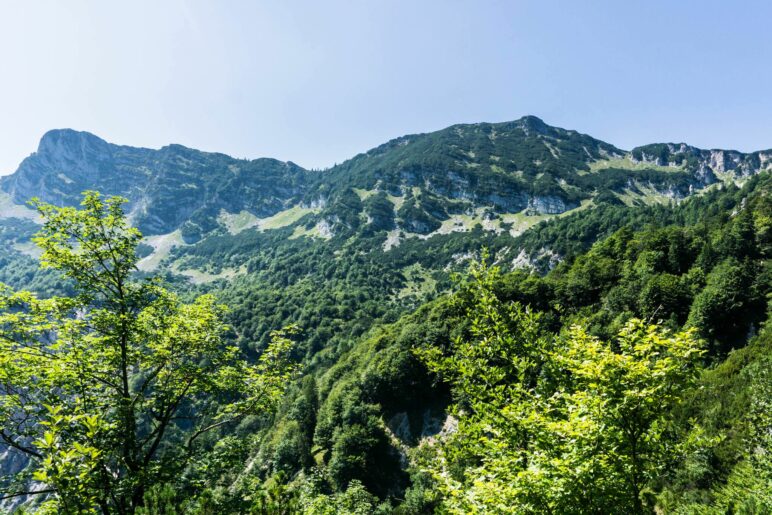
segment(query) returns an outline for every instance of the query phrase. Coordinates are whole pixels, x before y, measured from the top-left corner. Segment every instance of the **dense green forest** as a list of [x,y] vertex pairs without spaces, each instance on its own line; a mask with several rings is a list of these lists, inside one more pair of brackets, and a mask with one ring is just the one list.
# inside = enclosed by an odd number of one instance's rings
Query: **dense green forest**
[[[764,513],[772,511],[772,377],[769,317],[772,240],[772,178],[767,170],[718,180],[703,171],[707,151],[670,145],[640,147],[627,155],[608,144],[528,118],[509,124],[480,124],[396,139],[317,176],[277,162],[266,163],[277,182],[286,172],[302,190],[271,189],[262,213],[290,218],[232,231],[218,222],[219,194],[207,198],[200,219],[176,225],[181,237],[155,268],[136,269],[159,245],[130,227],[132,203],[93,194],[60,208],[38,202],[44,224],[9,216],[0,223],[0,322],[1,446],[3,509],[21,512],[210,513]],[[240,165],[226,157],[169,147],[162,164],[171,171],[179,152],[203,167]],[[128,166],[144,157],[122,146],[115,165]],[[760,164],[745,154],[736,169],[754,171]],[[462,230],[445,230],[452,219],[468,223]]]
[[[553,231],[575,236],[563,262],[546,275],[525,272],[501,273],[488,250],[470,272],[455,279],[453,291],[390,324],[350,329],[340,340],[365,334],[351,350],[341,346],[334,366],[302,358],[319,353],[310,346],[297,358],[307,366],[277,406],[274,424],[246,419],[216,437],[202,439],[203,448],[175,480],[154,485],[143,494],[145,510],[182,505],[192,512],[420,512],[442,511],[525,512],[648,512],[658,508],[676,512],[763,512],[770,508],[769,405],[770,388],[768,310],[772,217],[769,175],[752,177],[742,188],[727,187],[676,206],[633,210],[620,217],[612,206],[543,226],[528,237],[538,240]],[[346,295],[329,298],[308,296],[309,305],[320,306],[320,321],[336,318],[322,309],[347,309]],[[362,302],[371,292],[348,292],[360,316],[398,317]],[[355,261],[345,275],[379,277],[372,269],[357,270]],[[62,250],[41,240],[52,261]],[[318,337],[337,330],[321,322]],[[631,435],[638,439],[639,450],[631,451]],[[235,330],[248,324],[231,317]],[[622,226],[604,237],[612,225]]]
[[[657,473],[644,488],[648,499],[641,509],[667,505],[673,510],[723,513],[729,503],[762,513],[769,480],[768,447],[763,443],[770,421],[765,395],[769,388],[768,331],[763,328],[768,317],[770,180],[765,176],[750,181],[741,189],[732,188],[670,208],[654,208],[651,219],[639,212],[632,213],[622,228],[545,276],[520,272],[499,276],[485,285],[494,294],[490,310],[506,313],[514,304],[538,315],[538,329],[533,329],[531,346],[541,339],[560,338],[570,327],[581,327],[590,335],[613,343],[635,316],[655,324],[663,333],[693,326],[702,354],[691,384],[680,391],[683,396],[663,416],[673,445],[699,442],[675,459],[657,463]],[[453,358],[457,344],[472,338],[480,300],[463,285],[455,295],[438,299],[397,322],[374,333],[318,378],[315,398],[319,404],[312,441],[305,440],[289,415],[284,435],[276,441],[268,476],[288,466],[301,471],[311,459],[327,473],[326,491],[334,492],[355,479],[382,497],[400,497],[399,492],[383,490],[384,485],[408,485],[400,510],[434,510],[437,502],[450,509],[434,489],[433,476],[414,463],[405,477],[400,459],[419,459],[426,450],[420,443],[443,426],[430,418],[452,399],[461,413],[461,421],[469,418],[467,392],[426,372],[414,349],[437,348]],[[477,369],[489,370],[500,357],[491,346],[487,338]],[[462,492],[465,467],[479,473],[474,457],[457,465]],[[515,320],[497,331],[519,336],[522,329]],[[618,498],[611,497],[610,503],[593,509],[600,512],[614,511]],[[588,231],[586,220],[577,218],[573,232]],[[733,484],[741,473],[754,480],[745,486]],[[495,416],[503,407],[493,404],[481,416]],[[471,427],[470,441],[481,436],[479,427]],[[550,511],[524,504],[519,511]],[[578,499],[567,499],[568,505],[551,509],[560,513]],[[500,350],[506,356],[516,352],[517,346]],[[460,505],[459,512],[471,510],[470,506]],[[568,220],[562,230],[573,230]],[[758,467],[751,475],[746,467]]]

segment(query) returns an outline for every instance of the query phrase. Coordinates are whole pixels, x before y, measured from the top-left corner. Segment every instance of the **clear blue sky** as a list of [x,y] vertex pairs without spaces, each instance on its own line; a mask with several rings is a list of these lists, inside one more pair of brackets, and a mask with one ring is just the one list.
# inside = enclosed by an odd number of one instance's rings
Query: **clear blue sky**
[[532,113],[555,125],[576,129],[625,148],[656,141],[686,141],[698,146],[755,150],[772,146],[772,1],[455,1],[387,0],[231,1],[37,1],[0,2],[0,173],[12,172],[20,160],[34,150],[41,135],[48,129],[67,127],[93,132],[112,142],[157,148],[171,142],[243,157],[271,156],[311,167],[326,167],[401,134],[430,131],[458,122],[504,121]]

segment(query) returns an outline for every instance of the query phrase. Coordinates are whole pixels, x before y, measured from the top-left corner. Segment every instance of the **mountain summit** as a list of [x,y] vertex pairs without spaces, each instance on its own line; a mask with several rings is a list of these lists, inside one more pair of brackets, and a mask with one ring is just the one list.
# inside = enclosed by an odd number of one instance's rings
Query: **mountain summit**
[[248,210],[258,215],[270,215],[281,209],[300,194],[308,172],[300,167],[272,159],[238,160],[222,154],[202,152],[179,145],[170,145],[157,150],[110,144],[90,133],[65,129],[49,131],[42,137],[37,151],[23,161],[15,173],[1,180],[0,187],[11,195],[16,202],[23,203],[33,197],[61,205],[77,205],[83,190],[97,190],[105,194],[125,196],[128,200],[134,223],[148,234],[171,232],[188,222],[207,232],[216,226],[215,218],[221,209]]

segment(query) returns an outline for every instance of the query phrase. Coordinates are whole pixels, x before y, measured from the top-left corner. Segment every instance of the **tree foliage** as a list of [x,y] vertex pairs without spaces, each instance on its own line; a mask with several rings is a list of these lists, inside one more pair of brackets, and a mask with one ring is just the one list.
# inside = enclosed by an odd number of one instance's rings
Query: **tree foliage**
[[[86,192],[80,210],[35,203],[45,222],[35,241],[43,251],[41,264],[59,271],[74,282],[77,294],[73,297],[56,297],[42,300],[30,293],[0,289],[0,443],[31,458],[29,493],[49,493],[45,507],[62,512],[88,512],[98,508],[104,512],[131,513],[142,504],[149,485],[174,477],[196,453],[199,436],[252,413],[272,411],[293,369],[287,357],[293,342],[280,332],[255,365],[248,364],[237,348],[223,341],[225,308],[207,294],[185,304],[154,279],[135,280],[136,247],[142,235],[128,224],[122,208],[123,199]],[[17,487],[26,488],[22,476]]]
[[552,336],[541,327],[538,316],[516,303],[500,301],[495,293],[498,269],[476,264],[472,269],[473,282],[459,296],[468,296],[470,328],[469,338],[458,338],[447,351],[431,346],[417,350],[430,369],[451,384],[455,400],[452,413],[457,419],[457,430],[440,443],[437,460],[430,460],[424,465],[433,473],[444,496],[444,507],[452,512],[508,513],[603,513],[618,511],[641,514],[652,510],[643,492],[679,457],[688,440],[681,439],[673,411],[683,402],[683,393],[694,383],[703,351],[694,330],[672,334],[667,329],[635,319],[628,322],[611,342],[590,335],[582,326],[574,326],[559,336]]

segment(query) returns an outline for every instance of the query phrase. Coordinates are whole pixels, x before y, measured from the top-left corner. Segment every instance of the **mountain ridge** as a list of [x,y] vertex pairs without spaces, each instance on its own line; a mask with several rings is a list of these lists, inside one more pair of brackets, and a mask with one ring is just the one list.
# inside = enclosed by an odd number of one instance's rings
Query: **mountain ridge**
[[[158,149],[112,144],[89,132],[58,128],[44,133],[36,152],[25,158],[13,174],[0,178],[0,187],[19,205],[34,197],[57,204],[77,206],[82,191],[89,189],[127,197],[132,220],[147,235],[162,235],[179,229],[188,244],[228,227],[229,217],[248,217],[254,226],[289,209],[313,210],[324,235],[347,233],[360,224],[355,218],[364,218],[375,224],[373,230],[397,230],[420,235],[434,234],[459,216],[490,217],[523,213],[550,217],[580,208],[587,202],[633,202],[647,196],[678,200],[722,180],[742,178],[772,166],[772,151],[741,152],[717,149],[705,150],[685,144],[659,143],[644,145],[627,151],[577,131],[551,126],[536,116],[525,116],[515,121],[492,123],[455,124],[442,130],[397,137],[322,171],[311,171],[289,161],[261,158],[246,160],[171,143]],[[390,201],[394,214],[388,214]]]

